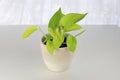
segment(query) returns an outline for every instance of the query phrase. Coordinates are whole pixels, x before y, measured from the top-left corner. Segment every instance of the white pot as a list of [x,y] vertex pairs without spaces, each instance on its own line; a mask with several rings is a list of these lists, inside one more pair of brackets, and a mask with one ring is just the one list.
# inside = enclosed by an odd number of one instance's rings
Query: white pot
[[56,72],[61,71],[66,71],[64,70],[68,69],[69,66],[71,62],[74,55],[74,53],[70,52],[66,47],[57,49],[58,50],[55,50],[53,55],[50,55],[46,48],[46,47],[41,41],[41,48],[44,61],[48,69],[52,71],[58,71]]

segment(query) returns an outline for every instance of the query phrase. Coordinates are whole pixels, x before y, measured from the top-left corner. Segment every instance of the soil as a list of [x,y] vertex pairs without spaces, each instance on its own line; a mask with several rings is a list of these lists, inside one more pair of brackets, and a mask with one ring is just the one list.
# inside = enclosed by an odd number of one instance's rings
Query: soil
[[[65,36],[64,41],[60,47],[60,48],[67,47],[66,41],[66,37]],[[46,45],[46,41],[44,44]],[[52,40],[51,39],[51,41],[52,41]]]

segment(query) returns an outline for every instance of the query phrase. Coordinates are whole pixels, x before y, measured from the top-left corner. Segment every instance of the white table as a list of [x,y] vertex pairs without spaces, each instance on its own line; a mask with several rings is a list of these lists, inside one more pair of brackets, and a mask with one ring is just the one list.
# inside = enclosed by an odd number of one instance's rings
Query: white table
[[[41,56],[40,45],[39,46],[40,41],[40,37],[39,32],[35,32],[31,37],[25,40],[21,40],[20,38],[23,31],[27,26],[19,26],[15,25],[17,26],[0,26],[0,80],[120,80],[120,29],[116,26],[87,26],[83,27],[87,30],[83,35],[79,36],[78,41],[78,46],[75,54],[76,54],[74,58],[70,68],[67,71],[59,73],[51,72],[47,70],[44,64]],[[41,26],[45,31],[46,31],[46,27]]]

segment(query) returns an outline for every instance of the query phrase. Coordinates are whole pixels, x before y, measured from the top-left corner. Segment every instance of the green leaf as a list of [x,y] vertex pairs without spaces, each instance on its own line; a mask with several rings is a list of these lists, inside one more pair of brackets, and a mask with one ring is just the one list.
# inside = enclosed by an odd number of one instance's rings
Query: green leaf
[[52,17],[49,22],[48,29],[49,32],[53,37],[55,33],[54,32],[59,25],[59,22],[61,18],[63,15],[61,11],[61,7]]
[[65,27],[64,30],[66,32],[76,30],[83,28],[81,26],[77,24],[73,24],[73,25],[69,27]]
[[54,50],[53,42],[51,40],[47,40],[46,47],[48,51],[51,55],[53,54]]
[[79,33],[74,36],[77,37],[85,32],[87,30],[84,30]]
[[84,14],[72,13],[70,13],[62,17],[60,21],[60,25],[64,27],[70,27],[77,22],[83,19],[87,14],[88,13]]
[[58,49],[62,43],[60,39],[59,41],[59,38],[55,37],[57,38],[53,38],[53,42],[55,50],[56,49]]
[[62,29],[59,28],[61,27],[57,28],[55,34],[56,32],[56,36],[54,37],[53,38],[53,42],[55,49],[59,48],[63,42],[64,40],[64,34]]
[[22,36],[23,39],[29,37],[32,33],[38,29],[38,27],[36,26],[31,26],[27,28],[24,32]]
[[48,27],[48,30],[50,34],[53,38],[53,44],[55,49],[59,48],[63,41],[64,41],[64,37],[63,32],[59,25],[59,22],[62,16],[63,18],[64,14],[62,14],[61,9],[61,7],[52,17],[50,20]]
[[52,35],[53,39],[53,44],[55,48],[55,49],[59,48],[59,47],[62,43],[64,40],[64,35],[62,31],[61,30],[59,31],[57,30],[53,31],[50,29],[48,30],[51,30],[51,34],[54,34]]
[[62,14],[61,9],[61,7],[52,17],[49,22],[48,29],[48,30],[50,34],[53,38],[53,44],[55,49],[59,48],[64,40],[64,34],[63,29],[60,28],[63,28],[59,26],[59,22],[62,16],[63,18],[64,14]]
[[76,38],[70,34],[69,34],[67,38],[67,45],[68,49],[72,52],[74,52],[76,48],[77,42]]

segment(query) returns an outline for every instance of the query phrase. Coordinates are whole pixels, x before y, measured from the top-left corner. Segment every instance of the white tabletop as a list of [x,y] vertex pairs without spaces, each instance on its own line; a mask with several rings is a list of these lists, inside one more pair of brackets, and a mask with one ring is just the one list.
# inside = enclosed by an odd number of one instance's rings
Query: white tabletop
[[[0,80],[120,80],[120,29],[116,26],[86,26],[84,27],[87,31],[82,35],[78,37],[78,43],[74,58],[70,68],[67,71],[59,73],[53,72],[48,71],[45,66],[41,56],[40,44],[40,38],[41,36],[38,31],[31,35],[31,37],[25,40],[21,40],[21,35],[23,31],[27,26],[0,26]],[[45,31],[46,31],[46,27],[41,26]]]

